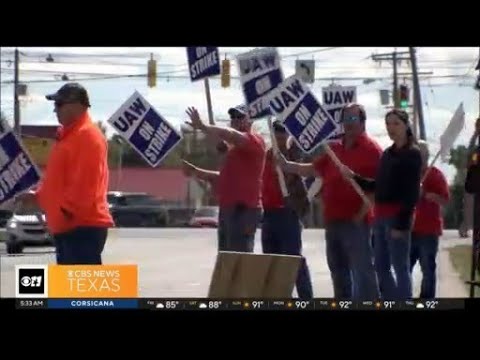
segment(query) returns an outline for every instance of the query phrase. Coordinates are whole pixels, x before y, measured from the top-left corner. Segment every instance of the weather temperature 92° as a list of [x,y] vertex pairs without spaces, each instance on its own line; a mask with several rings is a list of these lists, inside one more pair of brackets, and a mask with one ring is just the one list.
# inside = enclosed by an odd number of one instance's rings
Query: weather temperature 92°
[[425,303],[425,307],[428,309],[436,309],[438,305],[438,301],[434,300],[430,301],[426,301]]
[[352,301],[339,301],[338,303],[340,308],[343,309],[351,309],[352,307]]

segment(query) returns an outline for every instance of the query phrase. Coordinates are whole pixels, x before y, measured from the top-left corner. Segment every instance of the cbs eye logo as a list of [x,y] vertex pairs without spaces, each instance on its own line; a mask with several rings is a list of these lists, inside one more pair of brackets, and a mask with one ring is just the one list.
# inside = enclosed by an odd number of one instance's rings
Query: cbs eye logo
[[33,266],[29,267],[23,266],[19,266],[16,271],[17,279],[16,285],[17,289],[16,293],[17,297],[37,297],[46,296],[47,282],[46,276],[47,272],[46,266]]

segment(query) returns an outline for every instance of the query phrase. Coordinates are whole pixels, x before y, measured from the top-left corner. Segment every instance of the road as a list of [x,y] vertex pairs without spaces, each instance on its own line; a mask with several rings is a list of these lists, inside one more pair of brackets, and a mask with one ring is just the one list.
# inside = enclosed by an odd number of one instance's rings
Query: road
[[[139,268],[139,297],[206,297],[216,256],[216,229],[190,229],[164,228],[162,229],[115,229],[111,231],[103,256],[104,263],[113,263],[122,264],[126,263],[137,264]],[[318,298],[334,296],[325,255],[324,231],[317,229],[306,229],[303,234],[304,254],[309,265],[314,287],[314,295]],[[15,265],[28,264],[43,264],[56,262],[53,247],[26,248],[23,255],[6,255],[4,243],[0,243],[1,297],[13,297],[15,293]],[[446,231],[442,240],[438,260],[438,297],[466,297],[465,289],[451,266],[446,249],[452,246],[471,243],[469,239],[458,239],[457,231]],[[417,266],[413,273],[415,294],[419,294],[419,287],[421,276]],[[257,230],[255,252],[261,254],[260,233]]]

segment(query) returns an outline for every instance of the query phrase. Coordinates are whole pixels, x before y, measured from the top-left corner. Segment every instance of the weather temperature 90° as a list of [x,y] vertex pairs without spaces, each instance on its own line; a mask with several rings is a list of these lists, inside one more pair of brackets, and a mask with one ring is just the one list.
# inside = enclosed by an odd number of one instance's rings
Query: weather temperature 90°
[[298,309],[305,309],[310,308],[310,301],[295,301],[295,308]]

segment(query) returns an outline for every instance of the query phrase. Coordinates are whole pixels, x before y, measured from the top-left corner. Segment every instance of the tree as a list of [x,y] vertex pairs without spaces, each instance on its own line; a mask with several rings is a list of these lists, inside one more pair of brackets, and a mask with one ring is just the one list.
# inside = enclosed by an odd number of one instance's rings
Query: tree
[[464,145],[460,145],[450,151],[450,155],[449,164],[455,167],[456,171],[453,183],[450,187],[451,200],[445,208],[444,213],[445,228],[458,228],[463,220],[463,211],[464,185],[467,171],[468,149]]

